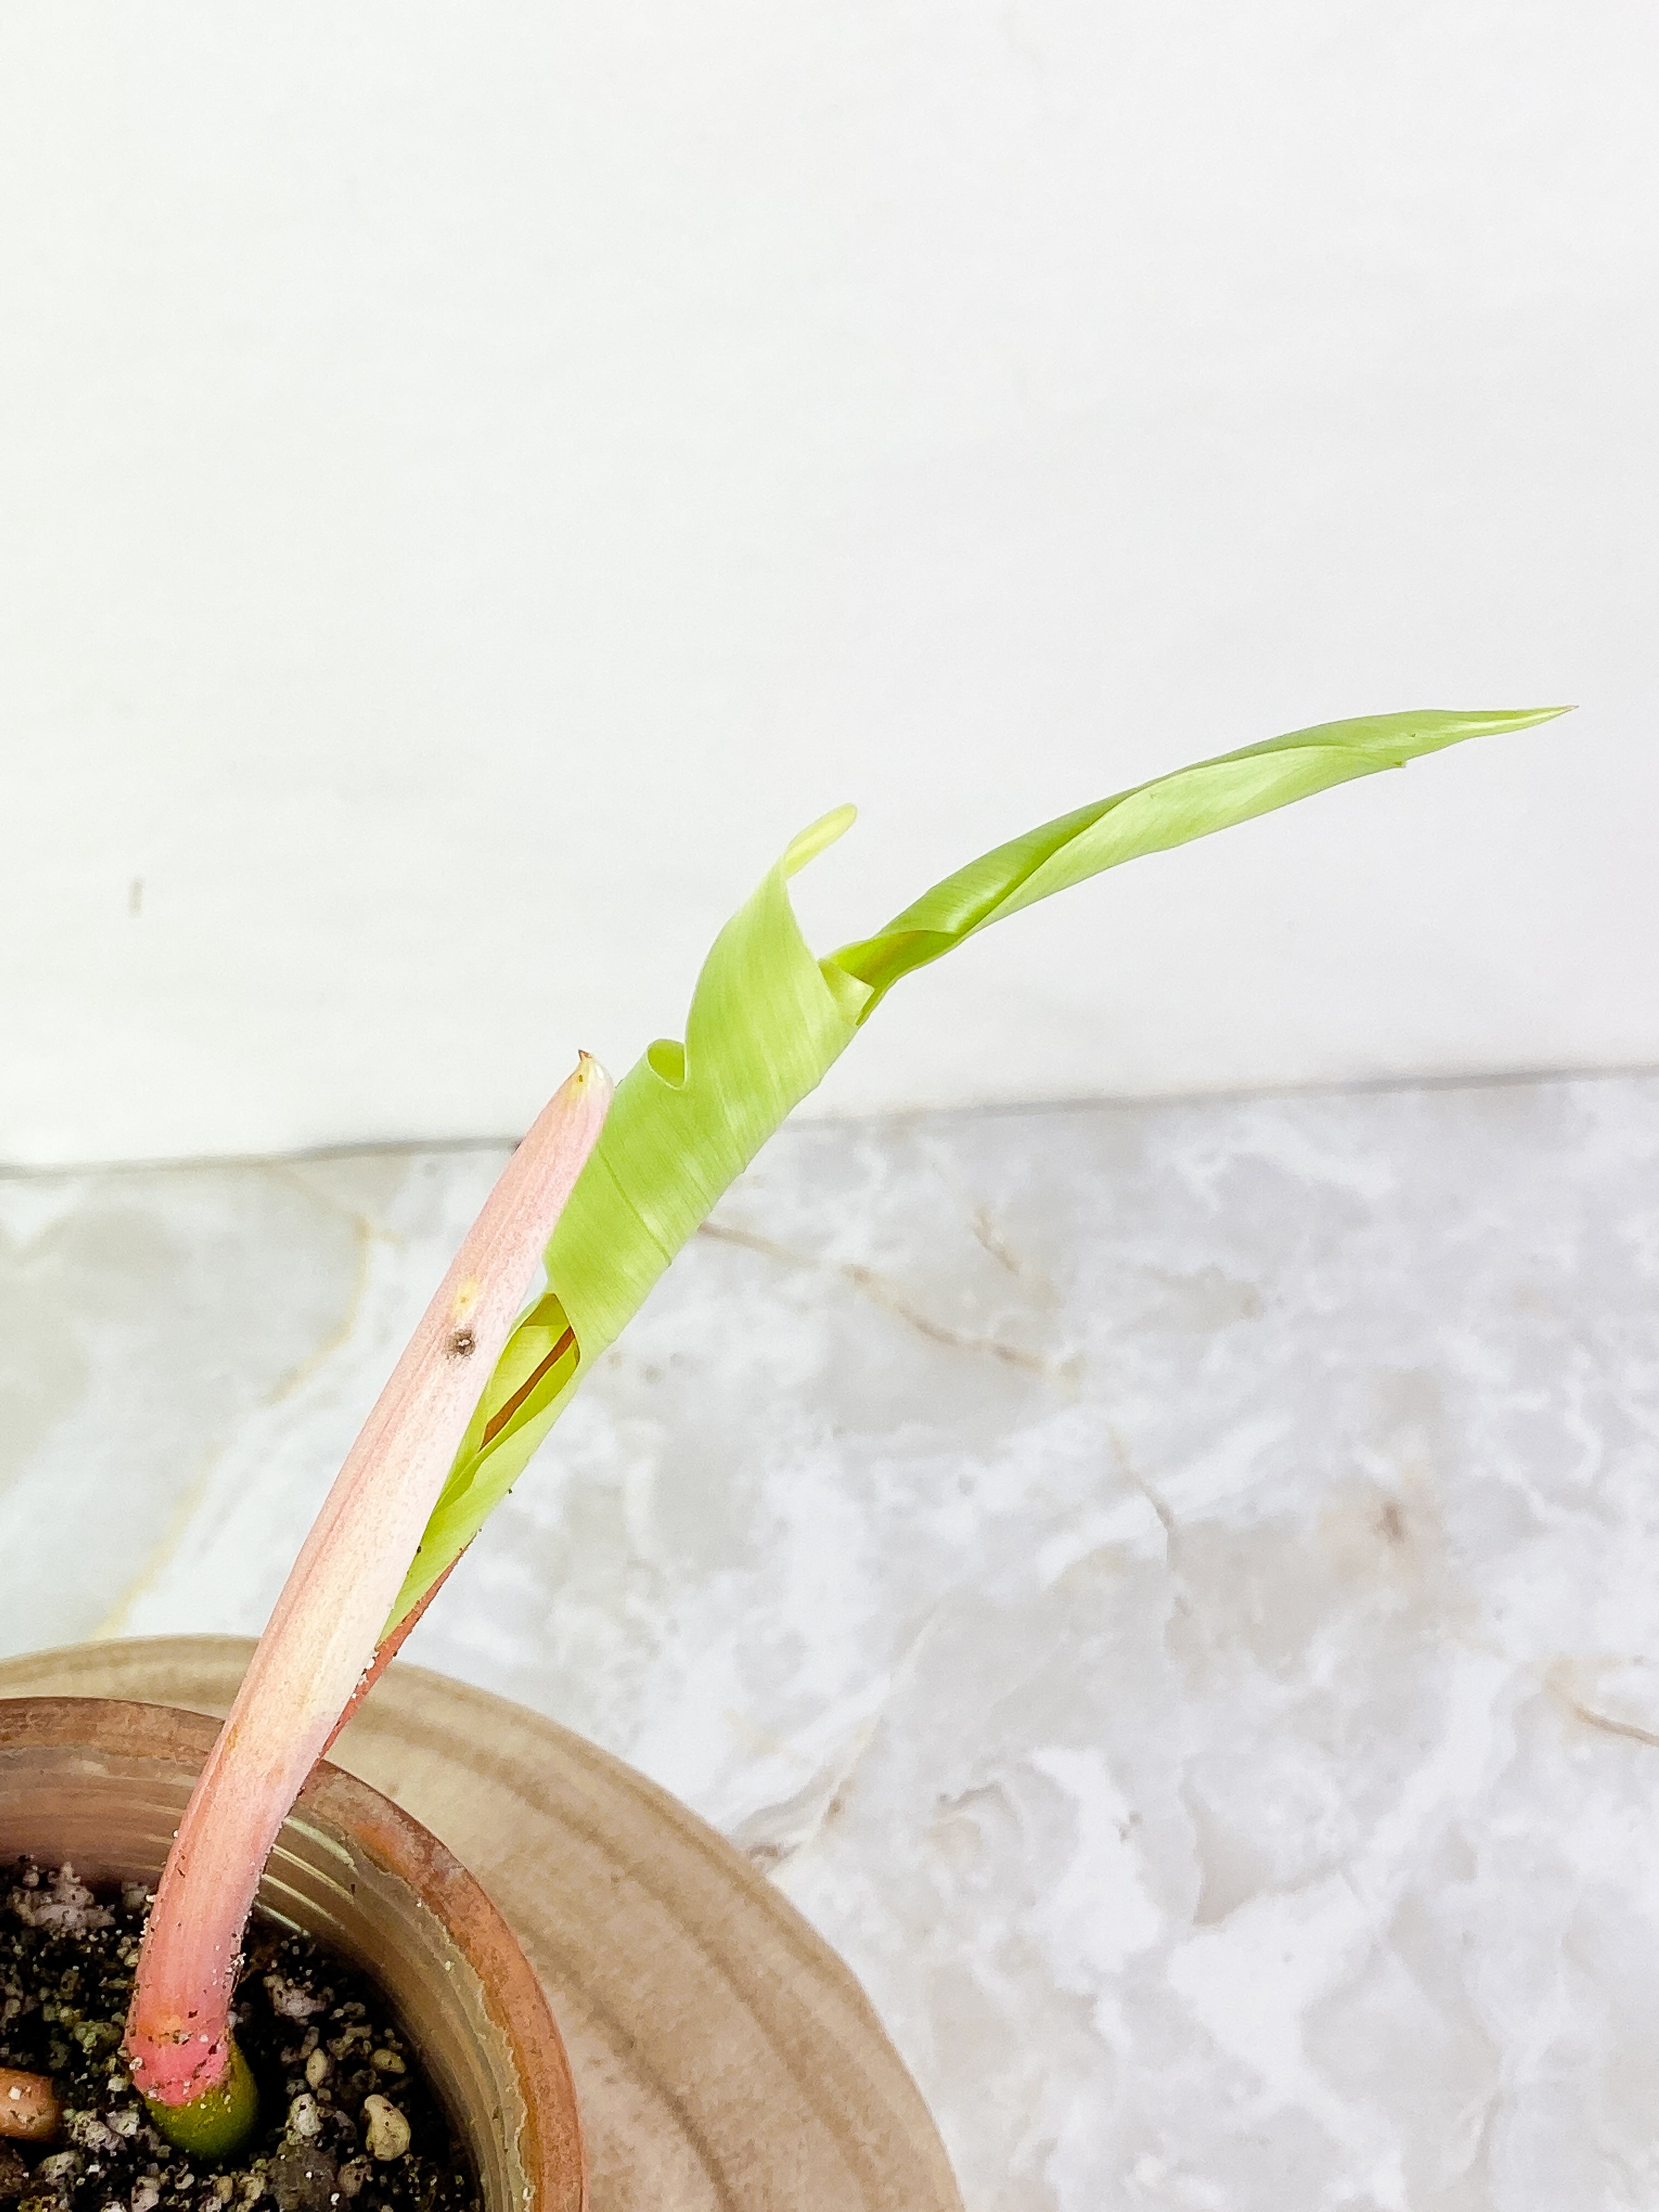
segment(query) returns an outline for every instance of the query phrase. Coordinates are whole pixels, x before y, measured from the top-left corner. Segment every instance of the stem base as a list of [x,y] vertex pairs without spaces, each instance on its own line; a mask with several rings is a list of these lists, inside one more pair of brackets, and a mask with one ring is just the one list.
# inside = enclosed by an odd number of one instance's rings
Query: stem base
[[185,2105],[168,2105],[155,2098],[146,2099],[151,2119],[160,2133],[174,2147],[206,2163],[217,2163],[234,2157],[252,2134],[258,2118],[259,2103],[257,2084],[243,2054],[233,2037],[228,2069],[222,2083]]

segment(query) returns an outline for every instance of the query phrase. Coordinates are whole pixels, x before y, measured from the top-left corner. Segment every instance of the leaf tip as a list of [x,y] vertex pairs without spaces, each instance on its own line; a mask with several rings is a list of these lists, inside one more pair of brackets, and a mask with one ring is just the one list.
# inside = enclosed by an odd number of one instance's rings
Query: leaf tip
[[792,876],[850,829],[857,816],[857,806],[848,803],[830,810],[799,833],[792,842],[783,855],[781,865],[785,876]]
[[1577,710],[1577,702],[1535,708],[1515,710],[1504,717],[1513,727],[1521,728],[1537,726]]
[[582,1089],[591,1087],[607,1094],[614,1086],[608,1073],[599,1058],[584,1048],[579,1048],[578,1064],[571,1079],[574,1085]]

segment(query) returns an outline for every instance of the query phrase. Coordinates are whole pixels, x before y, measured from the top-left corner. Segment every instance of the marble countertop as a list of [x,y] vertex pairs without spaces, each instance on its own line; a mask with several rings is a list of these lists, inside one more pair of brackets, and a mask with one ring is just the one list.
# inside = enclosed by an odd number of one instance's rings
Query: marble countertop
[[[855,1967],[938,2116],[971,2212],[1552,2212],[1659,2200],[1659,1076],[961,1115],[791,1128],[735,1189],[586,1388],[418,1632],[409,1656],[517,1698],[599,1740],[684,1797],[762,1864]],[[0,1178],[0,1490],[5,1517],[0,1654],[100,1635],[258,1628],[322,1490],[503,1155],[486,1146]]]

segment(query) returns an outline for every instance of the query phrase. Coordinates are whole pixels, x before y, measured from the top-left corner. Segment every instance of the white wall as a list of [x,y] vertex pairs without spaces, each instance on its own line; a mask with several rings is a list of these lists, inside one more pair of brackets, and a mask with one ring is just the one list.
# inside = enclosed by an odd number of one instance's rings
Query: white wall
[[935,874],[1018,828],[1186,757],[1351,710],[1582,699],[1571,723],[1469,749],[1086,888],[904,987],[820,1096],[836,1108],[1659,1060],[1654,662],[1659,15],[1647,0],[1304,0],[667,5],[15,3],[0,13],[0,1158],[174,1155],[520,1127],[581,1042],[620,1066],[679,1018],[701,950],[793,830],[847,796],[866,818],[803,886],[817,941],[864,933]]

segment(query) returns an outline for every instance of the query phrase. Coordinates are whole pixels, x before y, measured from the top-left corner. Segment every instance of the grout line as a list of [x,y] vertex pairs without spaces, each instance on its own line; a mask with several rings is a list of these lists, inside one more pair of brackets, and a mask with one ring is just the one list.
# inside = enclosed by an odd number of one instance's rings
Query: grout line
[[1097,1109],[1123,1111],[1241,1104],[1259,1101],[1337,1098],[1535,1087],[1659,1079],[1659,1063],[1638,1062],[1577,1067],[1525,1069],[1429,1075],[1340,1079],[1325,1082],[1243,1085],[1164,1091],[1079,1094],[1051,1099],[996,1101],[875,1109],[864,1113],[805,1117],[812,1127],[848,1126],[1024,1115],[1061,1114]]
[[[1255,1101],[1339,1098],[1565,1085],[1659,1079],[1659,1064],[1632,1063],[1433,1075],[1347,1079],[1322,1083],[1243,1085],[1147,1093],[1082,1093],[1057,1098],[938,1103],[799,1116],[790,1126],[821,1128],[911,1125],[925,1121],[1069,1114],[1093,1110],[1123,1112],[1246,1103]],[[520,1134],[367,1139],[318,1144],[284,1151],[148,1157],[31,1164],[0,1162],[0,1183],[59,1176],[274,1167],[370,1157],[453,1156],[511,1151],[520,1142]]]

